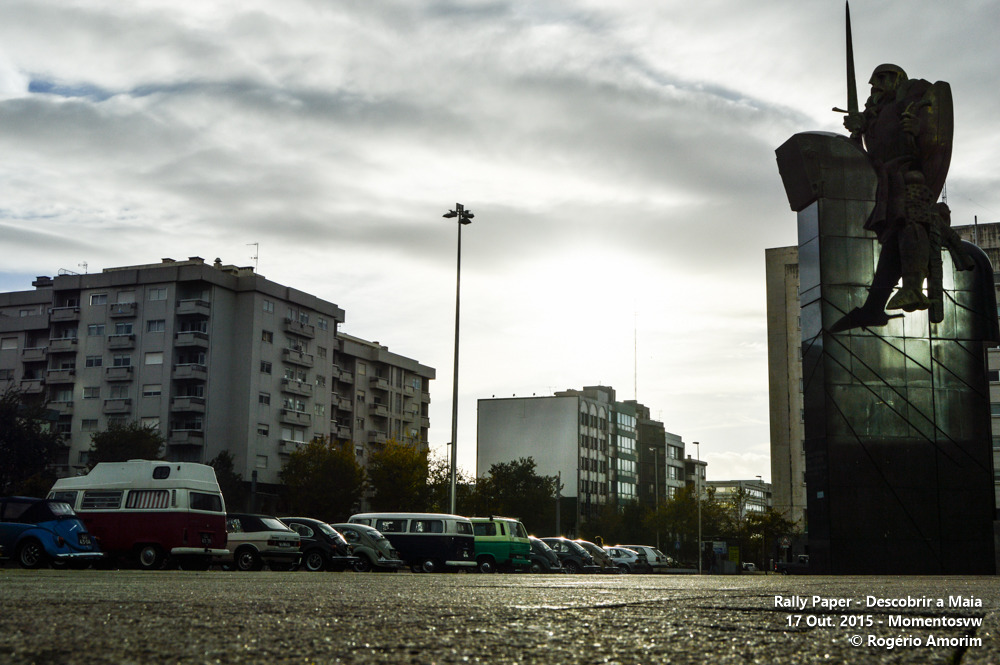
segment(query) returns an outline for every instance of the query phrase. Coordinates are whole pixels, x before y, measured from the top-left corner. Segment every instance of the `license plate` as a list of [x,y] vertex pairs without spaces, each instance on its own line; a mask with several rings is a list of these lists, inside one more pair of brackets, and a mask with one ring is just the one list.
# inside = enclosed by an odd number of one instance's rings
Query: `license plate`
[[90,546],[92,541],[89,533],[79,533],[78,536],[78,541],[81,546]]
[[291,546],[291,543],[287,541],[281,541],[277,544],[282,548],[286,548]]

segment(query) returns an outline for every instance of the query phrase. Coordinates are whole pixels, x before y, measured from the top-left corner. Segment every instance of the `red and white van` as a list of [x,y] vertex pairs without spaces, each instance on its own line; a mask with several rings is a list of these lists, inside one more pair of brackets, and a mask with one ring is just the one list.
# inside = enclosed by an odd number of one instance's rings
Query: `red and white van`
[[132,558],[144,569],[159,569],[169,556],[185,569],[207,569],[215,556],[228,556],[225,504],[213,467],[195,463],[133,460],[120,463],[99,463],[85,476],[65,478],[56,481],[47,497],[69,503],[107,555]]

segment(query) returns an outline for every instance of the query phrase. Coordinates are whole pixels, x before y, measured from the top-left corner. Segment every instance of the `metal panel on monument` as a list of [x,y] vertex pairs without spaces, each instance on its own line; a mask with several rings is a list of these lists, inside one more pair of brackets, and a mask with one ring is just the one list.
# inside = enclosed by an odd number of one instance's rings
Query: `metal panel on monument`
[[940,283],[940,294],[933,292],[923,303],[896,311],[888,295],[898,292],[899,271],[886,279],[889,243],[866,227],[879,200],[880,182],[870,158],[857,140],[829,133],[796,134],[775,152],[790,204],[798,214],[808,530],[811,572],[845,574],[994,574],[994,494],[986,350],[998,337],[993,271],[983,251],[967,242],[953,251],[963,269],[956,268],[952,251],[941,251],[940,274],[927,277]]

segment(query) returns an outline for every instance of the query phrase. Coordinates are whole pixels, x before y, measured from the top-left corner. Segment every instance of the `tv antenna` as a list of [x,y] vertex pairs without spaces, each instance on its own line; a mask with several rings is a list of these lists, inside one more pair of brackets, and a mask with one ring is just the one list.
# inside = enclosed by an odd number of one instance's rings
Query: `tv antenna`
[[254,271],[257,272],[258,265],[259,242],[249,243],[245,246],[255,246],[254,255],[250,257],[254,262]]

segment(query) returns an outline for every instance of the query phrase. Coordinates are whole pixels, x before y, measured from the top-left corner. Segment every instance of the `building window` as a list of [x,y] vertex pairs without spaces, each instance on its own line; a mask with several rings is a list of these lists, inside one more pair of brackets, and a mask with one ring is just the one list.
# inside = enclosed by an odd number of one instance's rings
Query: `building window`
[[113,367],[127,367],[131,366],[131,356],[126,354],[114,354],[113,357]]
[[81,430],[93,432],[98,430],[98,419],[83,419],[81,422]]
[[98,399],[100,396],[100,386],[87,386],[83,388],[83,399]]
[[328,322],[326,318],[322,317],[317,317],[317,327],[321,330],[328,330]]
[[115,335],[131,335],[133,332],[133,326],[132,322],[119,322],[115,324]]
[[101,367],[103,364],[103,360],[102,356],[98,355],[91,355],[85,357],[85,367]]
[[105,324],[89,324],[87,328],[88,332],[88,336],[104,336],[105,332]]
[[147,322],[146,333],[161,333],[165,331],[165,320],[149,320]]
[[160,426],[160,417],[144,417],[140,419],[140,425],[144,428],[152,430],[158,430]]
[[260,366],[260,372],[267,374],[272,374],[272,363],[269,361],[261,361]]
[[260,405],[270,405],[270,394],[265,392],[259,393],[258,401]]
[[150,287],[147,292],[147,299],[151,301],[159,301],[167,299],[167,287]]
[[110,386],[110,399],[124,399],[128,398],[128,386],[124,384],[115,384]]
[[314,414],[321,417],[325,415],[325,405],[320,403],[314,405]]
[[0,350],[16,350],[18,347],[18,339],[15,337],[8,337],[0,339]]
[[327,356],[327,349],[324,347],[321,346],[317,347],[317,354],[319,358],[326,358]]
[[135,303],[135,295],[134,291],[122,291],[117,294],[117,304],[124,304]]
[[255,464],[256,468],[261,469],[266,469],[268,464],[268,457],[263,455],[257,455]]
[[91,294],[90,299],[90,306],[101,305],[106,305],[108,300],[107,299],[107,293],[100,293],[98,294]]
[[268,343],[273,343],[273,331],[262,330],[262,336],[261,338],[263,342]]
[[274,313],[274,302],[266,299],[263,299],[263,311],[267,313]]
[[317,375],[315,379],[315,384],[318,386],[325,386],[326,384],[326,377],[321,375]]
[[269,436],[269,424],[263,423],[258,423],[257,428],[257,434],[263,436]]
[[163,352],[147,352],[145,355],[145,365],[163,365]]
[[161,395],[162,389],[162,384],[147,384],[143,386],[143,391],[142,393],[144,397],[148,397],[157,396]]

